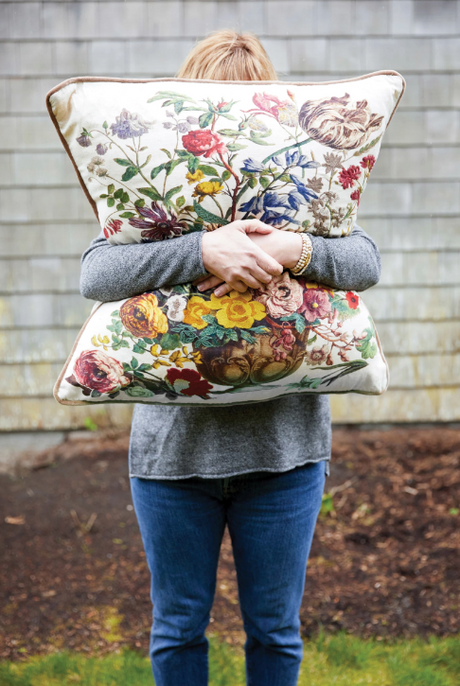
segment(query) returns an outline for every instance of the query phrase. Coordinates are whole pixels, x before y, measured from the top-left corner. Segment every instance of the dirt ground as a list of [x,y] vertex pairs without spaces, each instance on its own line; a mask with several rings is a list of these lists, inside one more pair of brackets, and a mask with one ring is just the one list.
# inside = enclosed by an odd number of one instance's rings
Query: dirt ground
[[[460,429],[435,426],[428,428],[396,428],[385,430],[338,429],[334,431],[332,473],[326,484],[333,510],[320,516],[310,558],[301,613],[302,635],[311,636],[322,625],[327,632],[342,629],[364,636],[449,635],[460,631]],[[82,651],[107,652],[125,644],[146,652],[151,619],[148,571],[130,496],[127,462],[128,435],[108,431],[101,439],[68,441],[35,461],[37,466],[52,463],[21,474],[0,478],[0,659],[16,659],[65,647]],[[217,590],[208,632],[217,632],[227,641],[241,647],[245,639],[238,602],[236,578],[229,535],[225,532],[218,572]]]

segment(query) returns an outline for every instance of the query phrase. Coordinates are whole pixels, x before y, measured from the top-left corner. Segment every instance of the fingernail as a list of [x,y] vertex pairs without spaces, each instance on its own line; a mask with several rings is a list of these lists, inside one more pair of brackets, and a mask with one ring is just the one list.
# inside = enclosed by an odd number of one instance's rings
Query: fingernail
[[197,289],[201,291],[204,290],[204,286],[202,285],[198,285],[197,288],[199,288]]
[[222,294],[222,290],[221,292],[218,288],[214,293],[216,297],[220,297]]

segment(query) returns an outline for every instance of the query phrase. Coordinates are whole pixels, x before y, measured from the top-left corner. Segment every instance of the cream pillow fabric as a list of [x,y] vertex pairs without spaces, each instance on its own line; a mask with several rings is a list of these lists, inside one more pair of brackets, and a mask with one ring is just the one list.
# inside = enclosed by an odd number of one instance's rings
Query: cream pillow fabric
[[[345,236],[353,229],[361,196],[380,150],[382,136],[400,100],[405,86],[402,76],[389,70],[343,81],[309,84],[274,82],[227,82],[174,79],[129,80],[90,78],[71,79],[53,89],[47,96],[48,110],[108,241],[115,244],[171,239],[192,231],[213,230],[235,219],[255,217],[282,230],[303,231],[325,236]],[[261,291],[233,292],[218,300],[210,291],[203,294],[189,284],[151,291],[116,303],[97,303],[82,329],[55,386],[54,397],[63,404],[126,402],[218,405],[257,402],[296,392],[381,394],[388,386],[388,369],[373,322],[358,293],[333,290],[284,272]]]
[[385,130],[401,98],[405,85],[401,75],[393,71],[382,71],[352,79],[327,83],[229,82],[176,79],[129,80],[85,77],[71,79],[57,86],[47,95],[47,107],[107,239],[114,244],[168,239],[212,225],[217,227],[235,219],[255,217],[284,230],[306,231],[325,236],[342,236],[350,233],[356,220],[360,199],[378,155]]

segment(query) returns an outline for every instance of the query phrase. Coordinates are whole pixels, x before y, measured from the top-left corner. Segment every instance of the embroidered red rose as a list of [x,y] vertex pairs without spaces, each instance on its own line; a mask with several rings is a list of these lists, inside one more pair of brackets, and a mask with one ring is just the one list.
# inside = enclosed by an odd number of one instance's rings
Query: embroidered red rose
[[359,296],[355,293],[350,291],[346,293],[346,298],[348,305],[351,309],[356,309],[359,305]]
[[208,158],[214,153],[223,154],[229,152],[223,140],[219,135],[208,130],[193,130],[182,136],[182,142],[186,150],[196,156],[203,155]]
[[367,155],[361,160],[360,164],[363,169],[367,169],[370,171],[372,170],[375,163],[375,157],[372,155]]
[[212,385],[207,380],[203,379],[197,370],[169,368],[166,374],[166,378],[173,387],[175,392],[183,395],[190,396],[197,395],[207,397],[207,393],[212,389]]
[[348,169],[342,169],[339,175],[339,181],[344,189],[350,188],[354,186],[354,182],[360,177],[361,171],[359,167],[355,165],[351,165]]

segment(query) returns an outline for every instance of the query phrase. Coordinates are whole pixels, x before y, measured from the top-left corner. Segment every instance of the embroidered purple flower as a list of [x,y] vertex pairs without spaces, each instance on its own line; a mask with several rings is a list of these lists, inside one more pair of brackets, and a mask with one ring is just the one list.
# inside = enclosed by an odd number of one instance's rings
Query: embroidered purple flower
[[183,222],[178,221],[176,215],[170,211],[169,215],[157,202],[151,202],[151,208],[145,207],[137,207],[137,211],[144,219],[140,219],[135,217],[129,219],[129,224],[136,228],[143,229],[141,235],[144,240],[141,242],[149,242],[162,240],[181,235],[183,230],[187,230],[187,225]]
[[105,155],[108,149],[108,146],[104,144],[100,144],[100,142],[96,147],[96,151],[98,155],[103,156]]
[[148,132],[149,127],[152,126],[152,122],[146,122],[141,116],[136,113],[131,113],[127,110],[123,109],[120,115],[116,117],[116,122],[110,126],[113,135],[118,135],[119,138],[126,139],[133,137],[139,137]]
[[76,139],[80,146],[84,147],[88,147],[92,145],[90,136],[86,130],[84,130],[82,134]]

